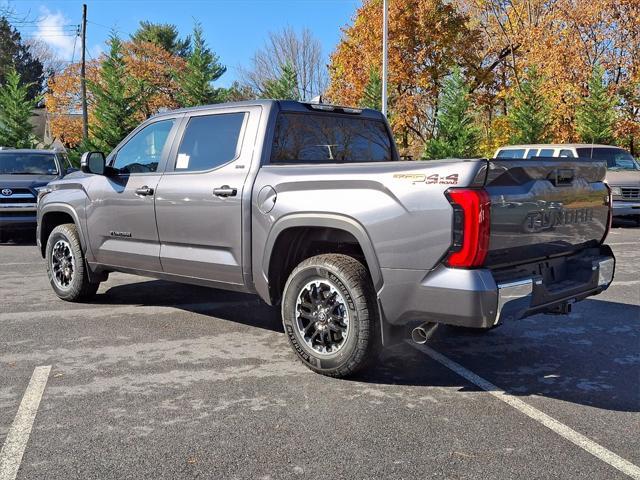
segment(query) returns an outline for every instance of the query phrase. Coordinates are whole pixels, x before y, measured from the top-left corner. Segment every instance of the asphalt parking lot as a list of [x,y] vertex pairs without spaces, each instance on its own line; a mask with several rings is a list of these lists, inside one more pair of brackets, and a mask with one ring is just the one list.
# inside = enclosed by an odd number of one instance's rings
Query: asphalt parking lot
[[[323,478],[561,478],[622,479],[630,476],[562,436],[407,343],[385,351],[378,366],[351,380],[335,380],[314,374],[297,363],[285,340],[278,314],[254,297],[114,273],[91,304],[68,304],[56,298],[48,283],[43,262],[33,244],[0,244],[0,446],[4,444],[36,366],[51,366],[18,474],[18,479]],[[534,316],[480,335],[440,327],[428,347],[486,381],[637,467],[640,461],[640,228],[613,228],[608,240],[618,257],[615,284],[604,294],[576,305],[571,316]]]

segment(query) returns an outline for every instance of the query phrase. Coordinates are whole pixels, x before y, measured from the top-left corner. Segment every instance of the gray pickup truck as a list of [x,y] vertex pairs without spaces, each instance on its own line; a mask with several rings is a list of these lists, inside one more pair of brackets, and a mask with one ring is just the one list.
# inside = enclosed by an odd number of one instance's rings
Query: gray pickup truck
[[106,159],[100,151],[84,154],[81,171],[54,182],[39,195],[37,240],[55,293],[64,300],[78,301],[92,296],[111,271],[117,271],[256,294],[270,305],[280,305],[285,332],[298,357],[313,371],[338,377],[351,374],[376,357],[378,347],[394,343],[411,333],[416,341],[424,341],[435,323],[483,329],[540,312],[567,313],[574,302],[604,291],[612,281],[615,261],[610,248],[603,243],[611,222],[610,193],[604,183],[606,164],[597,161],[455,160],[424,162],[400,161],[388,124],[380,112],[327,105],[280,101],[256,101],[171,111],[149,119],[132,132]]

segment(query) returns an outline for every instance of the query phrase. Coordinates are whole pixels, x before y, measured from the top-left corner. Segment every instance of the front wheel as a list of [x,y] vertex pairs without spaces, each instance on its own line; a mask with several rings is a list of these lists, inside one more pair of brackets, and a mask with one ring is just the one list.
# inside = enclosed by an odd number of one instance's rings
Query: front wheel
[[52,287],[58,297],[64,300],[73,302],[90,299],[97,291],[100,283],[90,283],[84,257],[75,224],[63,224],[54,228],[47,241],[46,250],[47,273]]
[[282,315],[284,328],[290,343],[300,360],[310,369],[321,374],[334,377],[346,377],[361,369],[376,357],[380,346],[378,314],[373,286],[367,269],[357,259],[341,254],[325,254],[306,259],[294,269],[285,285],[282,304]]

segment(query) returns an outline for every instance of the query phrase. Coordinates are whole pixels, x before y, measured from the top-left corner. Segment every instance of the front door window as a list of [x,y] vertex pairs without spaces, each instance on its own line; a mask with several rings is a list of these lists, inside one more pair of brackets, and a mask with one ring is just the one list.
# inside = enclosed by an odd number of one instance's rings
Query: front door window
[[128,141],[125,145],[120,148],[112,165],[116,169],[122,174],[141,173],[151,173],[156,172],[165,145],[169,134],[174,124],[174,119],[168,119],[152,123],[141,130]]

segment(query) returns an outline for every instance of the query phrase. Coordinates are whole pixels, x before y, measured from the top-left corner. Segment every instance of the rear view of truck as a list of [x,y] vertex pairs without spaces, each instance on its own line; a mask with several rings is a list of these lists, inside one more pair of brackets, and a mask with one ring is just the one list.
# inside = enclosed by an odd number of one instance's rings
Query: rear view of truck
[[413,281],[394,273],[394,283],[402,283],[401,289],[387,286],[380,292],[381,304],[389,322],[396,326],[424,322],[413,335],[415,340],[426,340],[425,331],[428,324],[441,323],[472,328],[486,329],[537,313],[568,313],[573,303],[607,289],[613,278],[615,262],[611,249],[603,243],[611,222],[610,193],[603,180],[607,169],[603,163],[589,160],[546,161],[542,159],[492,160],[479,165],[475,180],[463,187],[450,187],[444,193],[452,209],[450,246],[440,262],[422,276],[416,275]]
[[547,161],[543,159],[528,160],[498,160],[489,162],[484,189],[490,202],[490,222],[487,252],[482,264],[491,270],[498,287],[498,308],[495,323],[539,312],[556,313],[568,313],[572,303],[603,291],[612,281],[615,261],[611,249],[603,244],[611,223],[610,192],[603,182],[607,166],[602,162],[578,159]]

